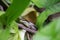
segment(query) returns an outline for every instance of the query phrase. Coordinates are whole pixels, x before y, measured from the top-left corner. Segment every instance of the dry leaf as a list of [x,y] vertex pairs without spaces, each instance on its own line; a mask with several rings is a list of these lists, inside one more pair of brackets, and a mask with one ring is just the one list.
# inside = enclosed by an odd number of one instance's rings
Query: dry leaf
[[35,23],[37,18],[37,14],[38,14],[35,9],[30,7],[31,8],[28,8],[23,12],[21,16],[26,19],[26,20],[31,22],[34,23]]

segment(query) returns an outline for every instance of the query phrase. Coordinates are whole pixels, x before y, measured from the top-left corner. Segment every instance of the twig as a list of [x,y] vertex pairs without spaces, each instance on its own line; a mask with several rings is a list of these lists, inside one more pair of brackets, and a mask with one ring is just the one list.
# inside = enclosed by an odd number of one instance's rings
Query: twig
[[18,27],[23,29],[31,33],[36,33],[36,31],[28,28],[26,27],[22,24],[18,24]]
[[2,6],[0,4],[0,10],[3,11],[4,11]]
[[3,3],[8,7],[10,6],[4,1],[6,0],[2,0]]
[[28,40],[31,40],[30,37],[29,33],[27,33],[27,36]]

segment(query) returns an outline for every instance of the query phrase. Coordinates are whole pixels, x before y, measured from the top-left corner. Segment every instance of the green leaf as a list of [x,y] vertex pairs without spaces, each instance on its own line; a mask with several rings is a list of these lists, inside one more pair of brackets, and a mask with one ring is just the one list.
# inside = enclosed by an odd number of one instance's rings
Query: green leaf
[[55,4],[60,2],[60,0],[32,0],[36,6],[38,6],[40,8],[47,8],[51,6],[55,5]]
[[12,33],[9,38],[9,40],[24,40],[25,32],[27,31],[23,30],[18,30],[18,26],[16,22],[14,20],[12,24],[11,22],[10,28],[11,27],[10,33]]
[[9,39],[7,40],[20,40],[21,39],[19,35],[19,32],[17,23],[14,21],[13,21],[10,26],[11,27],[10,32],[11,33]]
[[4,11],[0,11],[0,16],[4,14],[5,12]]
[[2,15],[6,13],[4,11],[0,11],[0,40],[7,40],[7,37],[9,37],[8,34],[9,36],[8,32],[9,34],[9,29],[5,28],[7,29],[3,30],[3,26],[2,21],[3,23],[3,18],[1,18]]
[[36,25],[38,26],[36,27],[41,27],[45,21],[48,17],[49,15],[54,14],[58,12],[60,12],[60,3],[59,3],[55,5],[54,5],[48,9],[47,9],[38,16]]
[[9,36],[10,33],[9,28],[4,29],[6,30],[1,29],[3,30],[0,29],[1,33],[0,31],[0,40],[8,40]]
[[[12,28],[10,27],[11,24],[10,23],[12,23],[14,20],[16,20],[16,18],[18,18],[22,13],[29,3],[30,0],[13,0],[12,4],[10,5],[10,7],[7,9],[6,13],[0,17],[3,20],[3,26],[4,24],[7,25],[7,26],[5,30],[1,30],[1,33],[0,33],[0,40],[8,40],[8,37],[10,36],[10,28]],[[23,4],[21,5],[21,4]],[[9,25],[10,24],[10,25]]]
[[17,17],[18,18],[22,13],[29,3],[30,0],[13,0],[13,2],[7,10],[5,16],[4,15],[6,23],[6,24],[10,24],[14,19],[15,21]]
[[18,26],[16,22],[14,21],[13,21],[10,26],[11,28],[10,32],[11,30],[11,33],[18,33]]
[[55,20],[49,24],[47,25],[36,33],[33,38],[33,40],[60,40],[60,19],[57,19]]
[[3,15],[6,13],[4,11],[0,11],[0,21],[2,24],[3,26],[4,20],[2,16]]

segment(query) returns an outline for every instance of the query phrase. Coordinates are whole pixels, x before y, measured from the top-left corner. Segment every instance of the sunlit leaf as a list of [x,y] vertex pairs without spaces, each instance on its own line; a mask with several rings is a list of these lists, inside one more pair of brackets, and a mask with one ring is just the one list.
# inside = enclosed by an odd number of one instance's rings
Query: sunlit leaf
[[10,36],[8,40],[18,40],[19,39],[20,40],[19,33],[18,26],[16,22],[14,21],[13,21],[10,26],[11,27],[10,32]]
[[25,36],[26,30],[19,30],[19,36],[21,40],[24,40]]
[[0,11],[0,16],[4,14],[5,12],[4,11]]

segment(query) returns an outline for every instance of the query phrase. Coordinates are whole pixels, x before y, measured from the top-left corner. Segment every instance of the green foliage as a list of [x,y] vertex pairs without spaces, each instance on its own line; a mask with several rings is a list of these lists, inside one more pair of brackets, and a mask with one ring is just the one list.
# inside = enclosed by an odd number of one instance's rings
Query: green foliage
[[[50,15],[54,14],[58,12],[60,12],[60,0],[31,0],[33,3],[40,8],[45,8],[45,12],[44,10],[37,18],[36,25],[38,29],[37,33],[34,35],[33,40],[60,40],[60,18],[53,20],[52,22],[45,26],[43,25],[45,21],[48,17]],[[15,21],[23,12],[28,5],[30,1],[30,0],[12,0],[8,1],[10,0],[6,1],[9,3],[12,2],[10,6],[9,7],[6,12],[0,11],[0,40],[21,40],[21,35],[23,34],[20,35],[21,30],[18,30],[18,26],[16,22]],[[2,28],[5,27],[5,29]],[[44,28],[43,29],[43,27],[44,27]],[[11,35],[11,33],[12,33],[12,34]]]
[[[59,26],[60,22],[60,19],[54,20],[52,20],[54,21],[48,24],[49,25],[43,26],[43,25],[45,21],[48,17],[50,15],[54,14],[58,12],[60,12],[60,0],[32,0],[34,4],[40,8],[46,8],[45,11],[44,11],[37,17],[37,21],[36,24],[38,28],[39,28],[37,33],[34,35],[33,40],[60,40],[60,35],[59,37],[60,33],[59,30],[60,32],[60,24]],[[44,28],[43,29],[43,27],[44,27]]]
[[49,15],[54,14],[58,12],[60,12],[60,3],[59,3],[55,5],[54,5],[48,9],[47,9],[38,16],[36,26],[37,24],[37,28],[38,27],[42,26],[45,21]]
[[36,6],[38,6],[40,8],[48,8],[54,5],[55,5],[55,4],[60,2],[60,0],[32,0]]
[[[10,5],[10,7],[7,9],[5,16],[6,19],[5,19],[7,23],[6,24],[8,24],[17,18],[16,18],[19,17],[27,6],[29,4],[29,0],[18,0],[17,2],[16,0],[13,0],[13,3]],[[21,4],[23,4],[21,5]],[[22,2],[23,2],[23,3]],[[18,5],[19,4],[19,5]]]
[[4,22],[3,18],[1,16],[5,14],[5,12],[1,11],[0,12],[0,22],[3,23]]
[[34,40],[60,40],[60,18],[56,20],[55,20],[49,24],[47,25],[43,28],[37,32],[33,39]]
[[[18,32],[18,26],[17,26],[17,23],[15,21],[20,16],[24,10],[28,5],[30,1],[30,0],[13,0],[12,4],[9,7],[5,13],[3,12],[2,11],[0,12],[0,24],[2,27],[0,27],[0,40],[8,40],[10,36],[10,33],[11,33],[10,31],[12,27],[12,29],[15,30],[16,33],[15,33],[16,35],[14,37],[19,39],[15,39],[13,38],[12,40],[20,40],[20,37],[18,36],[19,35],[19,32]],[[3,25],[5,27],[5,29],[3,29]],[[5,25],[5,26],[4,25]],[[17,36],[17,37],[16,36]]]
[[0,11],[0,16],[4,14],[4,12],[2,11]]
[[[35,3],[36,6],[38,6],[40,9],[42,5],[42,9],[43,7],[47,9],[39,15],[37,19],[37,23],[36,24],[39,27],[42,26],[45,21],[49,15],[54,14],[54,13],[60,12],[60,3],[59,2],[60,2],[60,0],[49,0],[47,1],[47,0],[32,0]],[[46,4],[46,3],[48,3]],[[47,5],[47,4],[49,4]]]
[[10,26],[11,27],[10,32],[11,33],[8,40],[20,40],[21,39],[19,35],[19,32],[17,23],[14,21],[13,21]]

